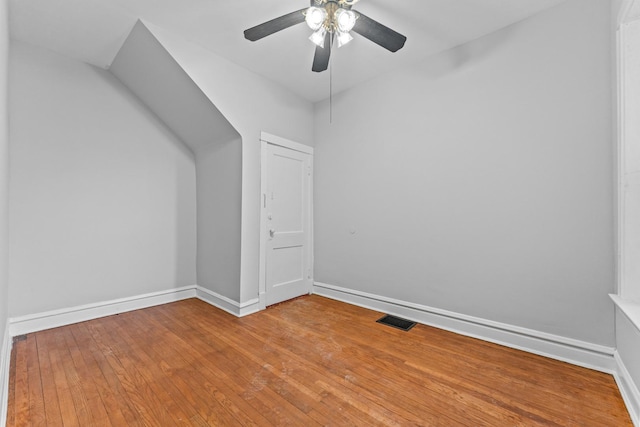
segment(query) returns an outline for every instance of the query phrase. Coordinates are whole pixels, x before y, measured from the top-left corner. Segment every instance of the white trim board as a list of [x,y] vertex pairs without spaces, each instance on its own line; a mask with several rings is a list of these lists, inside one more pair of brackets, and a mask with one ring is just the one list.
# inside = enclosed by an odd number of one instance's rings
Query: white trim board
[[106,301],[55,310],[23,316],[10,318],[8,322],[9,337],[16,336],[100,318],[126,312],[182,300],[190,298],[196,298],[238,317],[245,316],[259,311],[259,302],[257,298],[243,303],[239,303],[217,293],[196,285],[191,285],[180,288]]
[[241,317],[261,311],[259,298],[252,299],[243,303],[239,303],[215,292],[205,288],[198,286],[196,292],[196,297],[201,300],[209,304],[225,311],[237,317]]
[[[635,425],[640,427],[640,394],[622,361],[613,348],[606,347],[456,313],[326,284],[315,281],[313,289],[316,294],[378,311],[396,315],[421,323],[514,348],[545,356],[608,373],[613,374]],[[13,336],[70,324],[195,297],[240,318],[261,310],[258,297],[242,304],[214,292],[196,285],[186,287],[53,311],[10,319],[7,323],[0,358],[0,426],[6,422],[8,399],[8,387],[10,355]]]
[[9,319],[10,336],[15,336],[72,324],[103,317],[190,298],[196,297],[196,285],[140,295],[62,309],[18,317]]
[[640,427],[640,391],[637,387],[617,351],[614,353],[614,357],[617,367],[617,371],[614,375],[614,377],[626,406],[634,426]]
[[0,426],[6,425],[7,414],[8,410],[8,396],[9,386],[10,364],[10,359],[12,347],[12,339],[9,328],[9,322],[7,321],[4,333],[4,337],[1,344],[0,363]]
[[633,16],[632,12],[637,8],[636,6],[637,0],[623,0],[617,17],[617,21],[618,27],[623,24],[629,22],[633,21],[639,17]]
[[615,348],[603,346],[485,319],[478,318],[427,306],[412,303],[319,282],[315,282],[312,293],[366,308],[402,317],[420,323],[490,342],[521,350],[610,374],[616,374],[616,364],[613,357]]
[[240,317],[259,311],[259,302],[258,298],[243,303],[239,303],[214,292],[196,285],[184,287],[102,302],[61,309],[8,319],[0,354],[0,426],[5,425],[8,406],[8,387],[10,368],[10,356],[13,337],[39,331],[86,321],[117,314],[159,305],[191,298],[197,298],[207,303],[223,310],[235,316]]
[[627,317],[630,322],[640,331],[640,303],[632,301],[630,301],[620,297],[619,295],[611,294],[610,293],[610,297],[616,305]]
[[293,141],[277,136],[265,132],[261,132],[260,140],[267,143],[280,146],[308,154],[313,155],[314,153],[314,148],[310,146],[306,145]]
[[214,292],[196,285],[184,287],[140,295],[107,301],[55,310],[18,317],[10,318],[7,326],[9,339],[16,336],[99,318],[126,312],[150,307],[191,298],[197,298],[207,303],[223,310],[235,316],[240,317],[259,311],[259,302],[257,298],[243,303],[239,303]]

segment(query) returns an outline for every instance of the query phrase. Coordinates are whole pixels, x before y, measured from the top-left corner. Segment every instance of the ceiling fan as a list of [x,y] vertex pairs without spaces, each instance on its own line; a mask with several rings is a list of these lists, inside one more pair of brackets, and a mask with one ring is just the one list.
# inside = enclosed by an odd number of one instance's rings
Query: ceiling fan
[[295,11],[251,28],[244,31],[245,38],[251,41],[256,41],[274,33],[306,21],[307,25],[315,32],[309,38],[316,46],[312,69],[315,73],[327,70],[333,42],[337,40],[338,48],[352,40],[351,31],[355,32],[392,52],[396,52],[404,46],[406,37],[359,12],[351,7],[360,0],[310,0],[310,7]]

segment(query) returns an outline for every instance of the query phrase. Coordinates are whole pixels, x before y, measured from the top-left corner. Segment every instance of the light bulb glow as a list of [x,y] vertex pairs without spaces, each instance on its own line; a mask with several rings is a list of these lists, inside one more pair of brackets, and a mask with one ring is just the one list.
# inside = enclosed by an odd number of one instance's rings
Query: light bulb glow
[[311,29],[315,31],[319,29],[323,24],[326,18],[326,12],[324,8],[321,8],[312,6],[308,8],[305,14],[305,20],[307,24]]
[[343,33],[347,33],[352,30],[355,24],[357,17],[354,11],[339,8],[335,13],[335,19],[338,30]]
[[312,34],[309,38],[313,43],[322,48],[324,48],[325,34],[326,36],[326,30],[324,27],[320,27],[319,29]]
[[354,38],[347,32],[343,32],[339,31],[337,32],[337,36],[338,48],[339,48],[350,42]]

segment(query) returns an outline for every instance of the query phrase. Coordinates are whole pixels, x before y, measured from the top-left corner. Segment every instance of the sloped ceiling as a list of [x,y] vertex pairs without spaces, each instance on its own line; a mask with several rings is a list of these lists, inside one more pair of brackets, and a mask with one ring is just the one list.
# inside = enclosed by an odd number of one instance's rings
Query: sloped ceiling
[[169,126],[194,153],[213,144],[220,144],[240,139],[240,135],[211,101],[189,77],[188,75],[146,28],[143,23],[139,21],[114,59],[110,71],[148,106],[163,122]]
[[[10,0],[10,31],[14,39],[41,46],[100,67],[108,68],[126,37],[138,19],[142,19],[192,41],[252,71],[279,83],[293,92],[313,102],[329,96],[330,72],[314,73],[310,70],[315,46],[307,39],[311,31],[302,24],[253,43],[244,39],[243,30],[308,5],[309,0],[231,0]],[[427,56],[488,34],[566,0],[361,0],[354,8],[407,36],[408,40],[404,48],[396,53],[390,53],[356,34],[353,42],[334,52],[332,60],[332,83],[334,94],[380,74],[417,61]]]

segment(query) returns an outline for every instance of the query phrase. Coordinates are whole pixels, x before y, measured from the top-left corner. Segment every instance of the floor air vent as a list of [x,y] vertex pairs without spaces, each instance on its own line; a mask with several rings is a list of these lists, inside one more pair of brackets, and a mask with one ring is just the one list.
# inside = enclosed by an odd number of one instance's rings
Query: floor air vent
[[394,316],[390,315],[386,315],[381,318],[376,321],[376,322],[396,328],[405,331],[409,330],[417,324],[414,322]]

